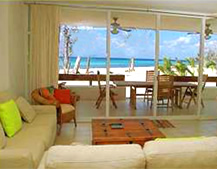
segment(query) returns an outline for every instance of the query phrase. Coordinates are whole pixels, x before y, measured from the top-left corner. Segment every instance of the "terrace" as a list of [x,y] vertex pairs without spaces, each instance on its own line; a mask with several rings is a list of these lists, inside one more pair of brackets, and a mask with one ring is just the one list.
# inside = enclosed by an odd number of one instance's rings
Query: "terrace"
[[[62,9],[59,54],[60,58],[59,82],[66,82],[67,87],[76,92],[81,98],[80,102],[81,108],[78,108],[78,119],[82,121],[89,121],[94,117],[133,117],[176,118],[181,119],[198,118],[198,114],[204,118],[216,118],[215,112],[209,110],[209,108],[215,109],[216,91],[216,73],[215,69],[216,38],[215,27],[216,21],[215,17],[206,18],[205,27],[206,32],[211,29],[212,34],[204,36],[203,43],[200,34],[202,27],[202,21],[201,17],[192,15],[187,15],[177,12],[167,14],[163,12],[158,19],[157,17],[159,13],[155,11],[150,12],[139,10],[132,12],[128,12],[124,9],[111,11],[109,15],[109,19],[105,17],[108,15],[108,10],[88,9],[81,8],[76,10],[73,7]],[[98,110],[94,105],[98,96],[94,93],[98,93],[97,70],[103,75],[102,81],[107,82],[106,73],[109,72],[109,83],[116,81],[146,81],[146,72],[150,70],[158,70],[161,74],[167,74],[174,75],[175,81],[180,82],[188,82],[197,84],[199,88],[204,84],[200,79],[203,74],[208,74],[208,77],[205,90],[196,98],[204,100],[205,104],[204,108],[192,102],[189,108],[184,104],[182,108],[176,107],[172,110],[167,108],[158,108],[156,101],[152,107],[139,96],[137,96],[137,110],[129,106],[130,99],[130,86],[118,86],[113,90],[118,94],[116,98],[118,109],[114,109],[109,99],[104,99]],[[68,54],[71,67],[68,74],[63,74],[63,60],[66,50],[65,39],[70,36],[71,46],[69,46],[71,53]],[[136,91],[138,95],[145,94],[145,88],[140,87]],[[118,25],[118,33],[114,33],[114,23]],[[83,105],[87,106],[91,113],[85,112]],[[81,59],[78,67],[76,63],[77,56]],[[183,96],[185,91],[185,87],[182,87],[181,95]],[[68,35],[63,33],[68,28]],[[109,57],[106,57],[106,52],[110,53]],[[199,53],[203,50],[203,56]],[[108,29],[112,31],[108,34]],[[70,18],[72,15],[77,17]],[[110,65],[107,70],[107,64]],[[204,69],[202,73],[202,66]]]

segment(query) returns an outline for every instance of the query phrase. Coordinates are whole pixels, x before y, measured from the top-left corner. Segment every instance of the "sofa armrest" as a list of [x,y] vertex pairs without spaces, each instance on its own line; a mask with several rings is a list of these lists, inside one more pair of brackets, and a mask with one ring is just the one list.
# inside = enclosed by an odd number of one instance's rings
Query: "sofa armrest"
[[32,105],[33,109],[35,110],[37,114],[48,114],[46,113],[51,114],[55,114],[56,116],[56,107],[55,106],[47,105]]
[[0,168],[5,169],[33,169],[33,162],[31,153],[29,151],[22,149],[2,149],[4,150],[0,150]]

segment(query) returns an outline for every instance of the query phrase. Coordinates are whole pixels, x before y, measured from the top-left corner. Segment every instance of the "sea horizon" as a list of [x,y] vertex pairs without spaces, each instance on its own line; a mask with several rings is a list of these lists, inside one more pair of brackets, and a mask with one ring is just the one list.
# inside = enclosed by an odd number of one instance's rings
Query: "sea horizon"
[[[90,58],[90,68],[106,68],[106,66],[107,58],[100,57],[81,57],[80,66],[80,68],[85,69],[87,66],[87,62],[88,58]],[[110,67],[113,68],[127,68],[130,66],[131,58],[125,58],[119,57],[121,58],[115,57],[116,58],[111,57],[110,62]],[[134,67],[151,67],[155,65],[155,59],[147,58],[134,58]],[[75,65],[75,61],[76,63],[77,56],[74,56],[70,57],[70,62],[72,69]],[[63,57],[59,57],[59,68],[62,69],[63,67]],[[163,64],[163,59],[159,59],[159,64]],[[175,63],[176,61],[175,59],[171,59],[172,63]]]

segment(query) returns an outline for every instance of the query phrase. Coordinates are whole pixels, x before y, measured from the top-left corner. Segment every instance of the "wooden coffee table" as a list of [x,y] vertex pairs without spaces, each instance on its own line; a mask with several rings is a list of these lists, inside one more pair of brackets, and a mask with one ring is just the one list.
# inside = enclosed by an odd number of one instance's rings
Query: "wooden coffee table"
[[[115,144],[131,144],[135,143],[140,145],[143,146],[146,141],[154,140],[156,138],[164,138],[165,136],[155,125],[151,120],[145,119],[93,119],[92,122],[92,144],[94,145]],[[112,128],[111,124],[115,124],[113,123],[118,123],[123,125],[123,128]]]

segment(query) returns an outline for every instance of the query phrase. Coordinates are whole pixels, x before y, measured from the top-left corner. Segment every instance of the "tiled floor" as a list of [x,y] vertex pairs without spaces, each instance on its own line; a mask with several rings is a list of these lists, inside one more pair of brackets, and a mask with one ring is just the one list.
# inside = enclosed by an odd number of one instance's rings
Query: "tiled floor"
[[[116,110],[111,104],[110,107],[110,116],[113,117],[138,117],[145,116],[149,117],[153,115],[152,111],[154,110],[147,104],[147,103],[142,100],[144,99],[137,99],[137,109],[131,108],[129,104],[129,99],[125,100],[127,101],[121,100],[122,101],[117,101],[117,105],[118,107]],[[83,101],[81,100],[77,105],[77,119],[81,121],[89,121],[94,117],[105,117],[105,101],[103,101],[99,109],[95,109],[95,101]],[[172,109],[160,108],[157,109],[158,113],[158,115],[162,116],[167,115],[175,116],[184,115],[196,115],[197,111],[197,105],[193,105],[195,104],[193,102],[187,110],[186,105],[187,104],[183,104],[183,108],[181,109],[177,107],[176,106],[172,112]],[[204,101],[205,105],[205,108],[201,109],[201,111],[202,115],[207,116],[216,116],[217,118],[217,101],[215,100],[207,100],[209,101]]]
[[[77,105],[77,118],[79,122],[77,128],[75,128],[73,123],[64,124],[62,130],[61,134],[56,138],[56,144],[60,144],[67,145],[73,143],[91,144],[92,137],[91,132],[91,119],[94,117],[105,117],[105,100],[102,104],[99,109],[96,109],[94,105],[96,103],[93,101],[81,101]],[[159,129],[168,137],[181,137],[204,136],[210,136],[217,135],[217,120],[171,120],[169,121],[176,126],[174,128]],[[129,101],[117,101],[118,109],[116,109],[111,105],[110,107],[111,117],[141,117],[147,116],[147,118],[152,116],[152,109],[144,103],[142,99],[137,99],[137,109],[132,109],[129,105]],[[188,109],[184,107],[183,109],[175,108],[174,111],[169,110],[162,108],[158,108],[159,115],[191,115],[196,114],[197,106],[193,105]],[[216,116],[217,112],[217,103],[214,99],[210,101],[205,101],[205,108],[202,109],[202,115],[207,116],[211,115]]]
[[[204,121],[196,120],[189,120],[185,121],[177,120],[171,120],[173,121],[169,121],[176,127],[174,128],[170,128],[160,129],[166,136],[167,137],[187,137],[206,136],[217,136],[217,120],[202,120]],[[91,144],[92,139],[91,130],[91,123],[87,122],[89,123],[78,123],[78,124],[77,128],[75,128],[73,123],[64,124],[61,133],[56,139],[56,144],[59,145],[68,145],[72,143],[87,144]]]

